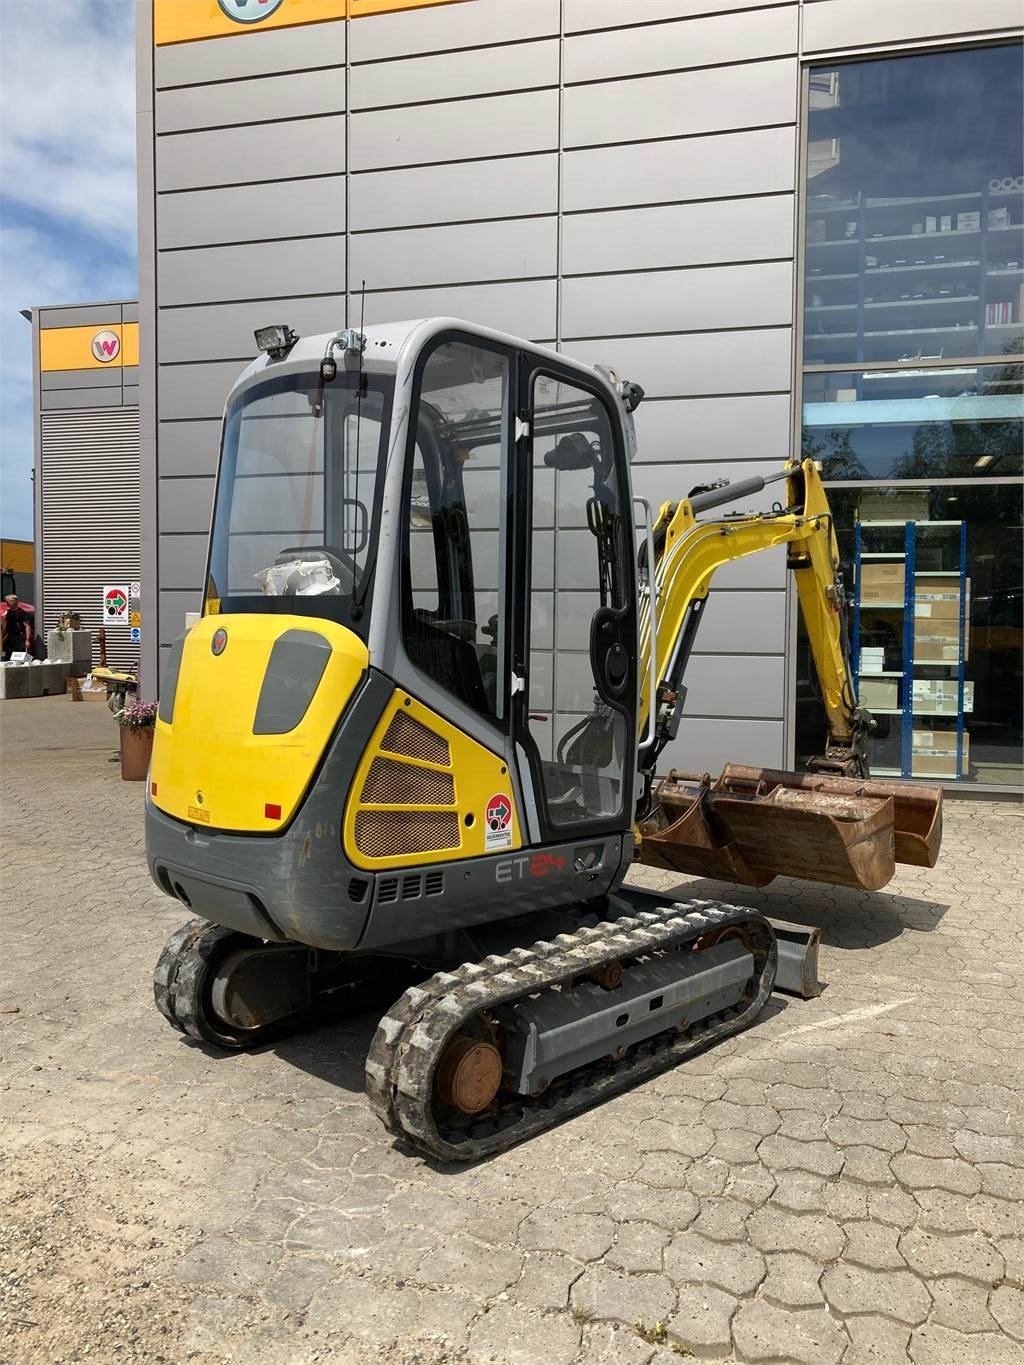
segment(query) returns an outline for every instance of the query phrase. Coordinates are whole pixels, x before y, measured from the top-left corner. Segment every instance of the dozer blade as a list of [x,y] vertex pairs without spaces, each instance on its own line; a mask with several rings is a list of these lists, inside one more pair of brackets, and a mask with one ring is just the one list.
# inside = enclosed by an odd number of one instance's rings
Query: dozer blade
[[640,861],[681,872],[724,879],[760,887],[779,875],[876,891],[891,881],[897,861],[933,867],[941,840],[941,789],[728,765],[712,786],[705,775],[698,789],[680,785],[678,779],[691,777],[674,773],[655,788],[656,812],[641,825]]

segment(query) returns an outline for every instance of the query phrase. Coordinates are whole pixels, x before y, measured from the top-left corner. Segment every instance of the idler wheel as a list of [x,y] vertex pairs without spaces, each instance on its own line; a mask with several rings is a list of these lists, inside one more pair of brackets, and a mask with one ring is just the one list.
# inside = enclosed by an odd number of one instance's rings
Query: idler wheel
[[441,1102],[469,1115],[476,1114],[487,1108],[496,1095],[501,1082],[502,1070],[501,1054],[491,1042],[459,1034],[447,1046],[438,1063],[435,1079],[435,1094]]

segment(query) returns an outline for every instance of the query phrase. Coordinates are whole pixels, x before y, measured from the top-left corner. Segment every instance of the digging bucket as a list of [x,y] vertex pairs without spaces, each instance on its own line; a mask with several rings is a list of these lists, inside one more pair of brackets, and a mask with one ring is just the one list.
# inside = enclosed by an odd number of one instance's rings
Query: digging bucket
[[877,891],[891,880],[897,862],[933,867],[941,844],[942,789],[729,765],[718,779],[674,772],[655,788],[655,813],[641,825],[640,861],[681,872],[761,887],[777,875]]

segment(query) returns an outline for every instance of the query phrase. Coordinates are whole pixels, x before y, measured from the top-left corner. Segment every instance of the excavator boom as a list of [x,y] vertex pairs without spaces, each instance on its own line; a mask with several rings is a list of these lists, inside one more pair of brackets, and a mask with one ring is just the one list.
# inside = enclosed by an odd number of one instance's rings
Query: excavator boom
[[786,501],[769,513],[698,520],[698,513],[764,487],[771,479],[754,479],[663,505],[653,529],[655,553],[653,589],[641,606],[641,630],[640,767],[650,775],[659,752],[677,731],[685,698],[684,673],[715,572],[726,563],[785,544],[829,725],[824,752],[804,774],[729,765],[714,783],[708,774],[672,772],[665,781],[650,784],[650,798],[639,822],[639,860],[678,871],[760,886],[779,874],[877,891],[891,880],[898,862],[934,866],[941,840],[942,788],[870,781],[865,741],[874,725],[869,713],[858,705],[849,658],[845,595],[830,508],[814,461],[788,464],[775,479],[786,479]]

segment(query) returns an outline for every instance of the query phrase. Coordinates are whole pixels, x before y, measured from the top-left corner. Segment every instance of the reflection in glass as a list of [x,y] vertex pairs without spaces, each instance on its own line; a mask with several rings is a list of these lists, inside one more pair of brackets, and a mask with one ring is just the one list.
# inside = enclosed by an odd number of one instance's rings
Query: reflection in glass
[[1006,365],[966,365],[936,369],[919,368],[807,373],[804,378],[802,455],[821,460],[825,479],[843,481],[879,478],[946,478],[1020,476],[1024,471],[1024,366],[1016,361]]
[[926,362],[964,356],[1013,354],[1024,350],[1024,151],[1022,147],[1022,66],[1019,44],[862,62],[811,71],[805,234],[804,359],[807,364]]

